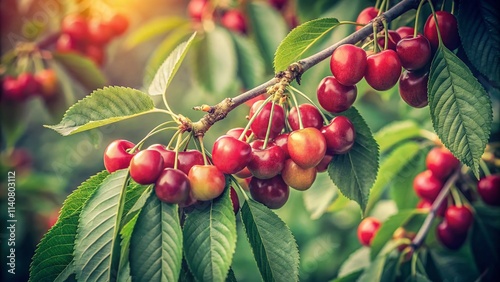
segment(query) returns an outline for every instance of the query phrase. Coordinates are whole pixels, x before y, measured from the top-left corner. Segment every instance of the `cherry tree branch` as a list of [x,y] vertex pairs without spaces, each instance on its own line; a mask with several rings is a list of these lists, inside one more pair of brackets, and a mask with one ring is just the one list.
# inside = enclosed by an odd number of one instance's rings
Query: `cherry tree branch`
[[197,135],[203,135],[216,122],[226,117],[230,111],[247,101],[259,95],[267,92],[268,88],[282,83],[283,87],[294,80],[300,83],[300,78],[303,73],[320,62],[331,56],[335,49],[344,44],[354,44],[373,34],[373,24],[378,32],[383,29],[383,21],[388,23],[408,11],[418,7],[420,0],[403,0],[373,20],[372,23],[365,26],[333,45],[315,54],[301,60],[291,65],[285,72],[279,73],[273,78],[262,84],[235,97],[225,99],[209,109],[207,114],[198,121],[191,123],[185,124],[187,130],[191,130]]

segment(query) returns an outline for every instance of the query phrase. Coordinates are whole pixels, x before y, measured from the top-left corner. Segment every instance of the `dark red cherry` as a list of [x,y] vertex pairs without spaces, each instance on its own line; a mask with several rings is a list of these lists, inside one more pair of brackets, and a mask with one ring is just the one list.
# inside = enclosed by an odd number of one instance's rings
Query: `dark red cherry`
[[[389,30],[388,33],[388,40],[387,49],[390,49],[396,51],[396,47],[397,45],[401,39],[400,35],[395,31],[391,30]],[[381,34],[377,36],[377,41],[381,49],[385,47],[385,34],[383,31]]]
[[131,160],[135,153],[129,153],[128,150],[134,148],[135,144],[129,141],[125,140],[115,140],[108,145],[104,152],[104,165],[106,169],[110,174],[117,170],[128,168]]
[[214,165],[222,172],[226,174],[231,174],[236,173],[246,167],[250,161],[252,157],[252,150],[249,144],[243,141],[237,139],[231,136],[223,135],[216,140],[213,147],[212,152],[212,160]]
[[[308,127],[313,127],[319,129],[323,126],[323,119],[320,112],[316,107],[311,104],[306,103],[299,105],[299,109],[301,116],[304,129]],[[300,129],[298,112],[296,107],[292,107],[287,118],[290,126],[292,130],[296,130]]]
[[252,151],[252,156],[250,161],[247,166],[253,176],[262,179],[268,179],[273,177],[280,173],[283,168],[285,159],[285,154],[282,149],[274,144],[269,144],[265,149],[259,148],[254,148]]
[[203,156],[201,152],[196,150],[186,150],[188,151],[179,152],[178,155],[178,169],[179,169],[185,173],[188,174],[191,168],[195,165],[202,165],[204,164],[204,160]]
[[240,208],[240,204],[239,201],[238,196],[234,188],[232,187],[230,187],[230,196],[233,208],[234,213],[235,213],[236,215]]
[[330,112],[335,113],[339,113],[344,111],[350,108],[356,99],[357,95],[357,88],[355,85],[351,86],[346,86],[338,82],[336,78],[332,76],[328,76],[323,78],[319,85],[317,89],[317,97],[320,104],[324,109]]
[[[254,133],[257,138],[261,139],[265,138],[273,105],[270,101],[264,105],[264,106],[255,119],[251,125],[252,132]],[[285,123],[285,114],[283,109],[279,104],[274,104],[274,109],[269,137],[271,139],[276,137],[283,130]],[[249,116],[250,120],[263,102],[264,101],[256,101],[250,110]]]
[[428,105],[428,90],[427,86],[428,82],[428,72],[413,72],[404,70],[406,71],[403,71],[399,80],[399,92],[402,99],[409,105],[415,108],[420,108],[424,107]]
[[[460,44],[460,39],[458,31],[458,26],[457,21],[454,15],[448,12],[444,11],[437,11],[436,16],[443,44],[449,49],[452,50],[456,49]],[[433,50],[436,50],[439,44],[439,40],[435,21],[432,13],[428,18],[424,26],[424,35],[429,41]]]
[[354,127],[352,123],[347,117],[343,116],[337,116],[331,120],[330,124],[327,125],[322,128],[321,132],[325,138],[327,147],[327,153],[332,155],[335,154],[342,154],[346,153],[351,149],[354,144],[355,140],[355,131]]
[[442,221],[437,227],[437,237],[440,242],[447,248],[452,250],[456,250],[460,248],[464,243],[466,239],[467,234],[465,233],[457,233],[452,230],[449,226],[446,220]]
[[400,36],[400,38],[404,38],[408,36],[413,36],[414,34],[414,28],[412,27],[406,26],[402,26],[398,28],[397,27],[396,31]]
[[[377,8],[373,7],[368,7],[361,11],[356,20],[357,23],[366,25],[367,24],[376,17],[377,17],[378,13],[379,12]],[[362,26],[356,26],[356,30],[358,30],[362,28]]]
[[[238,128],[234,128],[227,131],[226,134],[227,135],[231,136],[237,139],[239,139],[241,135],[244,130],[244,128],[240,127]],[[248,141],[252,133],[251,129],[247,130],[244,137],[243,136],[243,141]]]
[[477,190],[482,199],[486,204],[494,206],[500,206],[500,174],[494,174],[496,175],[491,175],[483,177],[478,183]]
[[368,84],[373,88],[380,91],[387,90],[393,87],[397,82],[400,76],[401,72],[401,64],[398,56],[396,52],[389,49],[390,50],[385,50],[367,57],[367,66],[365,74],[365,78]]
[[331,161],[333,157],[333,156],[329,154],[325,154],[324,158],[321,161],[316,167],[316,169],[318,173],[325,172],[328,168],[329,164]]
[[351,44],[345,44],[338,47],[332,54],[330,61],[330,69],[333,75],[338,81],[340,83],[347,86],[351,86],[354,85],[362,79],[365,73],[366,65],[367,65],[366,52],[361,48]]
[[358,226],[357,233],[358,239],[362,245],[366,246],[370,246],[372,241],[379,229],[381,224],[379,220],[375,218],[371,217],[367,217],[362,220]]
[[169,168],[165,168],[161,173],[156,181],[155,186],[155,192],[158,198],[162,201],[167,203],[174,204],[184,203],[188,199],[190,191],[190,183],[187,175],[183,172],[177,169]]
[[281,148],[285,154],[285,159],[289,158],[288,143],[288,139],[289,133],[283,133],[279,135],[273,140],[274,144]]
[[280,175],[277,175],[272,178],[268,179],[260,179],[253,176],[249,184],[250,194],[255,201],[259,202],[271,209],[276,209],[280,208],[285,204],[288,199],[289,195],[289,188]]
[[433,175],[432,171],[426,170],[418,174],[414,179],[413,184],[414,190],[419,197],[425,199],[430,202],[434,201],[443,187],[443,184],[440,179]]
[[447,223],[449,228],[455,233],[467,233],[468,229],[472,226],[473,220],[473,215],[470,209],[466,206],[462,205],[463,206],[451,206],[447,208],[444,218]]
[[396,51],[398,55],[401,62],[402,67],[410,71],[417,70],[421,69],[428,65],[431,59],[432,52],[430,44],[428,40],[423,35],[418,35],[414,38],[412,34],[410,37],[407,37],[400,40],[396,47]]
[[157,151],[162,155],[164,166],[164,168],[174,168],[175,162],[175,151],[166,148],[164,145],[160,144],[154,144],[150,146],[149,145],[148,149]]
[[426,161],[426,165],[428,170],[432,171],[433,175],[443,181],[445,181],[453,172],[455,170],[460,166],[460,162],[447,148],[443,147],[435,147],[427,154]]
[[140,184],[145,185],[155,183],[161,173],[163,169],[163,160],[162,156],[158,151],[146,149],[137,153],[137,154],[133,156],[130,165],[130,175],[133,180]]

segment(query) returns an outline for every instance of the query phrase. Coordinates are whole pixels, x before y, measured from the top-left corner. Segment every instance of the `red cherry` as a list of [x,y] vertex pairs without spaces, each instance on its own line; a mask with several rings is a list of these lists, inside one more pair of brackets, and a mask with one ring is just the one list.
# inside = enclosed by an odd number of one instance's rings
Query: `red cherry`
[[328,154],[325,154],[324,158],[321,161],[316,167],[316,169],[318,173],[325,172],[328,168],[329,164],[333,158],[333,156]]
[[114,31],[112,27],[106,22],[101,21],[101,20],[94,19],[89,22],[88,27],[89,39],[93,44],[102,46],[103,45],[107,44],[114,35]]
[[108,145],[104,152],[104,165],[108,172],[112,173],[117,170],[128,168],[132,158],[136,153],[130,153],[126,151],[133,148],[135,144],[129,141],[125,140],[115,140]]
[[188,151],[178,152],[178,169],[179,169],[185,173],[188,174],[191,168],[195,165],[202,165],[204,164],[204,160],[203,156],[201,152],[196,150],[186,150]]
[[285,204],[288,199],[289,195],[289,188],[280,175],[276,175],[275,177],[268,179],[260,179],[253,176],[250,182],[249,187],[250,193],[253,199],[263,204],[271,209],[276,209],[280,208]]
[[432,171],[433,175],[443,181],[445,181],[452,173],[456,169],[460,166],[460,162],[447,148],[443,147],[435,147],[429,152],[426,158],[426,165],[428,170]]
[[17,81],[19,84],[23,93],[24,97],[28,97],[33,95],[37,93],[39,88],[39,85],[36,80],[33,74],[32,73],[24,72],[26,73],[22,73],[17,77]]
[[195,165],[189,170],[188,177],[191,184],[191,191],[194,198],[201,201],[206,201],[211,200],[221,195],[224,190],[225,186],[225,178],[223,173],[216,167],[212,165]]
[[491,175],[483,177],[478,183],[477,190],[482,199],[486,204],[494,206],[500,206],[500,174],[494,174],[496,175]]
[[152,150],[144,150],[137,153],[132,159],[130,163],[130,175],[133,180],[140,184],[145,185],[155,183],[163,169],[163,160],[162,156],[158,151]]
[[36,79],[38,86],[39,84],[39,90],[44,98],[50,98],[54,96],[56,94],[58,86],[57,80],[57,76],[54,70],[50,69],[45,69],[35,74],[35,81]]
[[425,199],[431,202],[435,200],[442,188],[443,184],[438,178],[433,175],[432,171],[426,170],[417,175],[414,179],[413,183],[413,187],[418,197]]
[[428,90],[427,86],[428,80],[428,72],[423,73],[419,72],[406,71],[403,71],[399,80],[399,92],[402,99],[409,105],[416,108],[420,108],[424,107],[428,105]]
[[183,172],[177,169],[169,168],[165,168],[161,173],[156,181],[155,186],[155,192],[158,198],[162,201],[167,203],[174,204],[184,203],[189,198],[190,188],[190,183],[187,175]]
[[[399,42],[401,39],[400,35],[395,31],[391,30],[390,30],[388,32],[388,40],[387,49],[390,49],[396,51],[396,47]],[[377,39],[378,45],[382,48],[386,47],[385,46],[385,34],[383,31],[381,34],[377,36]]]
[[[443,43],[448,49],[453,50],[457,48],[460,44],[460,39],[458,31],[458,26],[457,21],[454,15],[448,12],[444,11],[437,11],[436,16],[442,41]],[[437,32],[436,25],[433,15],[431,14],[425,23],[424,28],[424,35],[429,41],[433,50],[436,50],[439,44],[439,40]]]
[[103,47],[98,45],[88,44],[86,47],[85,51],[85,55],[91,60],[98,66],[102,66],[104,64],[105,58],[105,51]]
[[[306,103],[299,105],[299,110],[301,115],[303,126],[304,128],[309,127],[314,127],[320,129],[323,125],[323,120],[321,114],[317,108],[311,104]],[[290,126],[292,130],[296,130],[300,129],[299,122],[298,112],[296,107],[292,107],[287,118]]]
[[190,0],[188,4],[187,8],[189,16],[195,21],[201,21],[203,16],[204,11],[207,9],[208,0]]
[[236,215],[239,210],[240,206],[238,196],[234,188],[231,185],[230,190],[230,196],[233,208],[234,213],[235,213]]
[[56,44],[56,50],[61,53],[67,53],[76,52],[76,53],[80,52],[81,48],[80,44],[68,34],[61,34],[61,36],[57,39]]
[[361,244],[365,246],[370,246],[372,241],[381,225],[379,220],[375,218],[371,217],[367,217],[362,220],[358,226],[357,233],[358,239]]
[[287,4],[288,0],[268,0],[268,3],[277,9],[280,10]]
[[115,35],[120,35],[122,34],[128,29],[129,23],[128,17],[122,14],[118,13],[114,15],[113,15],[109,21],[109,25],[113,31],[114,36]]
[[320,104],[324,109],[330,112],[335,113],[339,113],[344,111],[350,108],[354,102],[357,96],[357,88],[355,85],[351,86],[346,86],[338,82],[336,78],[332,76],[328,76],[323,78],[318,87],[317,92],[317,97]]
[[79,42],[84,42],[89,38],[88,25],[87,20],[83,17],[79,15],[68,15],[62,20],[61,27],[62,33],[69,35],[73,39]]
[[444,217],[449,229],[453,230],[454,233],[466,233],[471,226],[473,222],[473,215],[470,209],[466,206],[451,206],[447,208],[447,209]]
[[414,34],[414,29],[415,28],[406,26],[402,26],[398,28],[397,27],[396,31],[400,36],[400,38],[404,38],[409,36],[413,36]]
[[291,159],[287,159],[285,162],[284,167],[281,173],[283,179],[287,185],[297,190],[302,191],[309,189],[314,182],[316,178],[317,172],[315,167],[312,167],[304,169],[297,164]]
[[449,226],[446,220],[442,221],[437,227],[437,237],[440,242],[446,247],[449,249],[453,250],[457,250],[458,249],[462,246],[465,241],[467,233],[455,233]]
[[235,32],[242,33],[246,33],[247,26],[245,17],[243,13],[241,11],[237,10],[229,10],[224,13],[224,14],[221,19],[221,24],[228,29]]
[[380,91],[387,90],[393,87],[397,82],[400,76],[401,72],[401,64],[398,56],[396,52],[392,50],[385,50],[378,53],[371,55],[367,57],[367,66],[365,74],[365,78],[368,84],[373,88]]
[[155,150],[159,152],[162,156],[163,160],[164,168],[174,168],[175,162],[175,151],[167,149],[164,145],[160,144],[154,144],[150,146],[146,149],[153,150]]
[[[377,17],[378,13],[379,12],[377,8],[373,7],[368,7],[361,11],[356,20],[357,23],[366,25],[367,24],[376,17]],[[358,30],[362,28],[362,26],[356,26],[356,30]]]
[[321,131],[316,128],[310,127],[290,132],[288,139],[288,145],[287,145],[290,157],[296,164],[305,169],[314,167],[320,163],[326,153],[327,145],[325,138],[321,132]]
[[252,152],[252,156],[250,161],[247,166],[253,176],[262,179],[267,179],[271,178],[275,176],[281,172],[283,168],[285,159],[285,154],[282,149],[274,144],[268,144],[265,149],[259,148],[253,148]]
[[[425,211],[430,211],[431,208],[433,203],[425,199],[422,199],[417,203],[416,208],[418,209],[427,210]],[[446,201],[443,201],[439,207],[437,209],[436,214],[441,217],[444,217],[447,207]]]
[[366,52],[361,48],[351,44],[345,44],[338,47],[332,54],[330,61],[330,69],[333,75],[338,81],[340,83],[347,86],[351,86],[354,85],[362,79],[365,73],[365,70],[367,65]]
[[424,68],[430,62],[432,53],[431,48],[429,41],[423,35],[418,35],[415,37],[412,36],[401,39],[396,47],[397,56],[398,55],[401,62],[402,67],[408,70],[418,70]]
[[2,84],[2,98],[4,98],[7,100],[13,101],[20,102],[24,101],[26,97],[23,90],[21,85],[16,78],[10,77],[12,76],[8,76],[3,79]]
[[351,149],[354,144],[355,140],[355,133],[354,126],[348,118],[344,116],[337,116],[331,120],[330,124],[327,125],[322,128],[321,132],[325,138],[327,147],[327,152],[330,154],[342,154],[346,153]]
[[240,178],[244,179],[252,176],[252,174],[248,168],[249,167],[246,167],[236,173],[234,174],[239,178]]
[[[261,139],[265,138],[269,122],[271,111],[271,109],[273,106],[271,102],[267,102],[264,106],[255,119],[251,125],[252,132],[254,133],[257,138]],[[278,104],[274,104],[274,111],[271,123],[271,128],[269,136],[271,139],[277,136],[283,130],[285,123],[284,124],[285,116],[284,111],[282,107]],[[254,114],[258,109],[262,105],[263,101],[256,101],[250,110],[249,118],[252,118]]]
[[[231,129],[226,132],[226,135],[231,136],[237,139],[239,139],[239,138],[244,130],[244,128],[240,127],[239,128],[235,128]],[[243,136],[243,141],[248,141],[250,136],[251,136],[252,132],[250,129],[248,130],[247,130],[244,137]]]
[[214,165],[222,172],[228,174],[232,174],[237,172],[245,168],[250,161],[252,157],[252,149],[248,143],[239,140],[231,136],[223,135],[216,140],[213,147],[212,152],[212,160]]
[[289,158],[288,143],[288,139],[289,133],[283,133],[279,135],[274,139],[274,144],[281,148],[285,154],[285,159]]

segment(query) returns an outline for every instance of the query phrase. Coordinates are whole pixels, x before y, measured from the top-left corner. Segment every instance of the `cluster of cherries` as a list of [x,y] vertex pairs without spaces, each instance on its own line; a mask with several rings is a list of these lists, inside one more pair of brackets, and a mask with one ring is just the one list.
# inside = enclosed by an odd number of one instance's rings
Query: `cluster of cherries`
[[62,20],[61,33],[56,43],[56,51],[63,53],[72,52],[80,54],[87,57],[101,67],[105,61],[105,46],[114,38],[124,33],[127,29],[129,25],[129,20],[125,15],[118,13],[112,16],[109,20],[104,20],[95,18],[89,19],[79,14],[72,14],[67,16]]
[[34,74],[30,72],[23,72],[16,77],[8,75],[2,78],[2,91],[1,100],[18,103],[23,102],[32,97],[39,96],[45,99],[49,99],[55,96],[58,89],[57,75],[53,69],[44,69]]
[[[342,96],[349,97],[348,101],[355,99],[356,89],[355,84],[364,77],[369,85],[376,90],[382,91],[390,89],[399,82],[399,92],[403,100],[412,107],[420,108],[428,105],[427,92],[428,72],[433,53],[437,49],[439,42],[436,23],[431,13],[424,26],[424,34],[414,35],[414,28],[404,26],[395,30],[387,30],[387,45],[384,32],[378,35],[376,44],[383,48],[388,45],[384,50],[374,54],[370,51],[366,51],[360,47],[350,44],[342,45],[333,52],[330,62],[330,68],[334,77],[327,77],[328,82],[336,88],[338,92],[347,93]],[[444,11],[439,11],[435,13],[443,43],[450,50],[456,49],[460,43],[456,18],[451,13]],[[356,23],[366,24],[373,20],[380,12],[376,7],[368,7],[359,13]],[[336,111],[328,103],[328,99],[323,99],[324,108],[332,112]],[[405,71],[401,72],[403,67]]]

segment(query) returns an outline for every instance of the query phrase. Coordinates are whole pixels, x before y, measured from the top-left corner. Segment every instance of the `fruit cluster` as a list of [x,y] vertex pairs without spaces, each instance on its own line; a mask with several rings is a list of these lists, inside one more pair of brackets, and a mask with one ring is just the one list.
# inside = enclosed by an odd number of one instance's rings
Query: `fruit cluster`
[[101,67],[105,61],[105,47],[113,38],[122,34],[127,30],[129,23],[128,19],[124,14],[117,13],[108,20],[104,20],[95,18],[90,19],[78,14],[72,14],[67,16],[62,20],[61,27],[61,34],[57,40],[56,45],[56,51],[63,53],[72,52],[80,54],[87,57]]
[[58,85],[57,76],[54,70],[50,69],[44,69],[33,74],[29,72],[23,72],[16,77],[8,75],[2,78],[2,91],[1,100],[18,103],[23,102],[30,98],[38,95],[45,99],[53,98],[58,90]]

